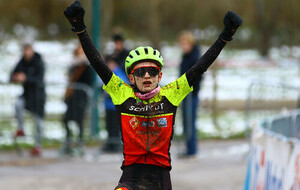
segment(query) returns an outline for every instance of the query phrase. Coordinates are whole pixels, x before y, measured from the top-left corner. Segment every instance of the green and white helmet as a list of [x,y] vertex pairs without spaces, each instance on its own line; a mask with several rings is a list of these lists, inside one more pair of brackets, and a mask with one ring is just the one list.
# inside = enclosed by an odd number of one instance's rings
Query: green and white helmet
[[159,64],[160,67],[162,68],[164,64],[163,59],[158,50],[156,50],[149,46],[143,47],[145,46],[142,46],[130,51],[125,61],[125,71],[127,75],[131,73],[132,68],[136,62],[144,60],[152,60]]

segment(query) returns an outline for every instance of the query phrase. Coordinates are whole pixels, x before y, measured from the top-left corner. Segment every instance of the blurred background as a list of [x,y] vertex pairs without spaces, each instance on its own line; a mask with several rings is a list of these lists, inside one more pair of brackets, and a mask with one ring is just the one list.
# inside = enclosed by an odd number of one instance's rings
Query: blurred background
[[[197,43],[203,53],[212,45],[223,28],[222,20],[228,9],[238,13],[243,20],[243,24],[234,36],[234,40],[227,44],[214,64],[204,75],[199,94],[199,108],[197,112],[197,122],[196,126],[200,144],[206,140],[215,142],[221,140],[236,141],[238,145],[249,144],[253,126],[259,124],[261,120],[277,114],[287,114],[299,107],[300,62],[300,37],[299,33],[300,23],[299,1],[293,0],[239,0],[215,1],[193,0],[178,1],[166,0],[82,0],[81,3],[86,10],[85,22],[95,44],[103,55],[112,54],[114,47],[113,34],[121,33],[125,40],[125,47],[130,50],[140,45],[150,45],[160,50],[164,59],[166,66],[163,70],[164,75],[161,85],[163,86],[179,77],[179,69],[182,53],[178,43],[178,37],[181,31],[190,30],[194,35]],[[45,63],[45,83],[47,98],[45,106],[44,134],[43,147],[50,149],[60,149],[65,139],[65,132],[61,119],[67,108],[64,102],[63,98],[68,81],[68,69],[71,64],[74,50],[78,43],[77,37],[71,30],[70,25],[62,13],[73,1],[69,0],[34,1],[30,0],[18,0],[10,1],[0,0],[0,106],[0,151],[5,152],[16,152],[15,156],[20,156],[23,150],[33,146],[35,129],[34,123],[29,115],[25,116],[25,131],[28,135],[16,142],[12,137],[17,127],[17,123],[14,114],[14,104],[17,98],[22,92],[21,86],[9,83],[9,76],[22,54],[22,43],[31,42],[35,50],[42,55]],[[90,100],[84,120],[84,137],[86,146],[100,148],[108,137],[105,125],[104,93],[101,89],[101,81],[94,77],[94,82],[99,85],[93,86],[88,94]],[[174,140],[179,153],[184,151],[184,140],[181,112],[181,106],[179,106],[176,123]],[[250,150],[250,146],[243,146],[239,151],[246,154]],[[238,190],[244,182],[241,179],[239,187],[231,187]],[[244,163],[240,172],[246,174]],[[202,154],[202,144],[198,154]],[[77,134],[76,127],[71,127]]]

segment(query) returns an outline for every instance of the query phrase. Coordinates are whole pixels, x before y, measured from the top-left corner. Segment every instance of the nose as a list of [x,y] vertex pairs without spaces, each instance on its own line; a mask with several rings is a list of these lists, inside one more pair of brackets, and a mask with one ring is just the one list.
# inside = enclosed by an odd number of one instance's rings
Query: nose
[[150,78],[150,76],[148,72],[146,72],[144,77],[146,78]]

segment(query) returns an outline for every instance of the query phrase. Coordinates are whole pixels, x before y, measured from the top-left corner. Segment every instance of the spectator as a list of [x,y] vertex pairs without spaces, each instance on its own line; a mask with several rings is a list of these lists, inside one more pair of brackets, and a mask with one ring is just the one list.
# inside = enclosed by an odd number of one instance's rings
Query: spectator
[[22,84],[23,88],[23,94],[17,99],[15,107],[16,111],[16,116],[18,123],[18,128],[14,136],[16,138],[21,136],[25,136],[24,129],[24,111],[25,109],[32,113],[33,115],[36,126],[35,146],[30,151],[32,156],[40,156],[41,152],[42,132],[42,126],[44,114],[44,106],[46,97],[44,87],[44,76],[45,70],[43,61],[41,55],[35,52],[31,44],[27,43],[23,45],[23,55],[12,72],[10,77],[10,81],[16,83]]
[[74,151],[72,143],[72,132],[70,128],[70,124],[69,121],[75,121],[79,129],[79,133],[77,143],[78,150],[80,154],[83,154],[83,135],[84,133],[83,122],[85,110],[88,104],[88,91],[92,84],[92,69],[89,64],[88,60],[87,60],[83,51],[81,45],[78,45],[74,52],[74,58],[68,72],[69,82],[68,86],[66,90],[64,100],[67,106],[66,112],[63,118],[63,122],[66,130],[66,138],[64,150],[66,154],[72,154]]
[[[187,156],[191,155],[195,155],[197,152],[197,131],[196,127],[197,111],[198,103],[199,105],[198,93],[200,89],[201,79],[202,81],[202,74],[195,82],[193,86],[193,92],[188,95],[182,102],[182,111],[183,121],[184,135],[186,138],[186,148],[187,146],[186,154]],[[191,31],[182,31],[179,37],[179,44],[181,49],[183,53],[182,58],[180,65],[180,76],[187,72],[191,68],[195,65],[200,57],[200,52],[199,48],[196,44],[195,39]]]
[[125,48],[124,43],[124,39],[122,35],[120,34],[116,34],[113,36],[113,40],[115,45],[114,51],[111,56],[112,57],[116,60],[119,66],[124,70],[125,68],[125,60],[128,55],[129,51]]
[[[111,98],[108,93],[105,92],[105,100],[106,120],[106,127],[108,134],[108,138],[103,148],[104,151],[118,152],[122,150],[120,139],[120,127],[118,121],[117,114],[115,109],[115,105],[113,103]],[[106,63],[111,70],[126,83],[128,84],[130,83],[126,74],[122,68],[118,65],[117,61],[114,57],[108,56],[106,59]]]

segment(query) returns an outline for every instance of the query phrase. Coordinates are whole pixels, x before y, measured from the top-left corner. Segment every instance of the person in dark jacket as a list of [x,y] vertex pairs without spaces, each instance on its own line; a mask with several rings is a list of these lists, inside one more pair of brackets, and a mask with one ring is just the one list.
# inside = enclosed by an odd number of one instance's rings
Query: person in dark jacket
[[[106,129],[108,133],[108,137],[103,147],[103,151],[115,152],[119,152],[123,150],[122,149],[120,138],[120,127],[117,116],[116,110],[111,98],[108,93],[105,92],[105,99],[104,104],[105,102],[106,122]],[[121,79],[127,84],[131,84],[125,72],[119,65],[116,58],[109,56],[107,56],[105,60],[108,67]]]
[[125,60],[128,55],[129,51],[125,48],[124,43],[124,37],[120,34],[114,34],[113,36],[114,46],[115,44],[114,51],[110,57],[114,57],[114,58],[117,62],[120,68],[121,67],[124,71],[125,67]]
[[66,112],[63,118],[63,121],[66,131],[65,153],[70,154],[74,153],[72,142],[72,133],[69,121],[75,121],[79,129],[79,133],[77,143],[77,147],[80,154],[83,154],[83,136],[84,132],[83,123],[84,118],[85,110],[88,104],[89,94],[91,89],[92,83],[92,69],[89,64],[88,60],[87,60],[80,44],[79,44],[74,52],[74,58],[71,66],[68,71],[69,83],[65,93],[64,100],[67,106]]
[[35,119],[36,126],[36,130],[35,147],[31,151],[32,156],[39,156],[41,152],[42,130],[42,122],[44,115],[44,106],[46,97],[45,93],[44,78],[45,69],[44,67],[44,63],[40,54],[36,53],[33,49],[32,44],[23,44],[23,55],[12,72],[10,77],[10,81],[16,83],[22,84],[24,90],[22,95],[18,99],[15,106],[16,110],[16,116],[18,123],[18,129],[14,137],[25,136],[23,119],[24,109],[30,111],[33,115]]
[[[193,92],[191,93],[183,100],[182,105],[183,122],[184,134],[186,138],[186,147],[187,149],[185,155],[195,155],[197,152],[197,131],[196,127],[197,109],[199,102],[198,95],[202,78],[202,74],[194,84],[193,88],[194,88]],[[196,43],[192,32],[188,31],[182,31],[179,37],[179,44],[181,49],[183,53],[182,58],[180,65],[180,76],[185,73],[191,68],[195,65],[200,57],[200,50]]]

